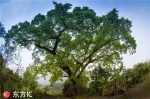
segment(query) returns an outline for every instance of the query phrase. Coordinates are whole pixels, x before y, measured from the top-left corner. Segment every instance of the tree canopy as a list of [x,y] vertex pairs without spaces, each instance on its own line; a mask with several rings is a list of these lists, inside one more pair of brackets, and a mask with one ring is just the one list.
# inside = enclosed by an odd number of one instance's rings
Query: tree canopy
[[[81,77],[85,74],[85,69],[88,67],[95,66],[99,64],[103,66],[117,65],[122,64],[121,60],[122,60],[121,54],[124,54],[128,52],[131,54],[135,53],[136,47],[136,42],[131,35],[131,30],[132,22],[129,20],[122,17],[119,19],[118,12],[115,8],[105,15],[101,16],[97,16],[95,11],[87,7],[79,7],[71,8],[73,5],[68,3],[64,4],[53,2],[55,8],[49,11],[48,11],[46,15],[39,14],[35,16],[33,20],[30,22],[27,21],[18,23],[18,24],[13,26],[8,32],[5,37],[6,46],[12,49],[8,52],[12,52],[16,50],[17,46],[21,48],[26,48],[30,50],[33,48],[33,54],[35,70],[37,74],[39,73],[45,75],[50,72],[52,75],[50,80],[53,82],[57,81],[60,77],[67,76],[73,84],[76,84]],[[41,61],[39,57],[44,55],[45,59]]]

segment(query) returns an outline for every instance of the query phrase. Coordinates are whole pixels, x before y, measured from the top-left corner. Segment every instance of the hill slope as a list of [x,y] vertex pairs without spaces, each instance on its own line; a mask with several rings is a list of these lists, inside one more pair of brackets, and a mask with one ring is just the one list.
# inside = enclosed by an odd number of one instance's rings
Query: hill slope
[[127,89],[129,90],[123,95],[119,97],[121,98],[118,99],[150,99],[150,73],[147,75],[147,79],[140,83],[136,85],[132,88]]

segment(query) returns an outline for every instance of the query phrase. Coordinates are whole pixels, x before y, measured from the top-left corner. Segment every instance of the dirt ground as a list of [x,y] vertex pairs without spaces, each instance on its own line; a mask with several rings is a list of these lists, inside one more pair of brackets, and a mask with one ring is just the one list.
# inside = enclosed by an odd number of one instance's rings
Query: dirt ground
[[43,99],[119,99],[116,97],[103,97],[97,96],[83,97],[70,97],[56,96],[48,96]]

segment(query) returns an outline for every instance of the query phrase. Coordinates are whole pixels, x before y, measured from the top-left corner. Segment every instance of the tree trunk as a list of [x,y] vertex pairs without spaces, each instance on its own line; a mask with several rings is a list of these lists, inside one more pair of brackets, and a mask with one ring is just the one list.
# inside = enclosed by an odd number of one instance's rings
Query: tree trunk
[[72,85],[76,85],[77,83],[72,77],[71,79]]

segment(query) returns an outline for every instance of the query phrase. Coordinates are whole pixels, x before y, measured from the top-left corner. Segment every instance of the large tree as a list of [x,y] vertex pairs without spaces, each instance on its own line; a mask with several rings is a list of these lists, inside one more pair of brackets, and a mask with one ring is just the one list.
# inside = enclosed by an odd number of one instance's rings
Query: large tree
[[[30,22],[27,21],[18,23],[17,25],[12,26],[5,37],[6,45],[10,47],[15,51],[18,45],[21,48],[26,48],[30,50],[33,49],[34,66],[36,66],[36,73],[40,73],[44,75],[48,73],[52,74],[51,81],[56,81],[60,78],[64,76],[68,77],[72,84],[76,84],[80,82],[80,80],[85,72],[86,67],[94,66],[100,64],[103,66],[108,66],[108,65],[117,63],[120,64],[122,59],[121,54],[124,54],[128,52],[132,54],[135,53],[136,45],[134,38],[131,35],[131,21],[122,17],[119,19],[118,12],[115,8],[107,14],[102,16],[97,16],[95,12],[87,7],[76,7],[72,9],[71,8],[72,5],[68,3],[64,4],[53,2],[55,8],[49,11],[48,11],[46,15],[39,14],[35,16],[33,20]],[[44,55],[45,59],[41,61],[39,57]]]

